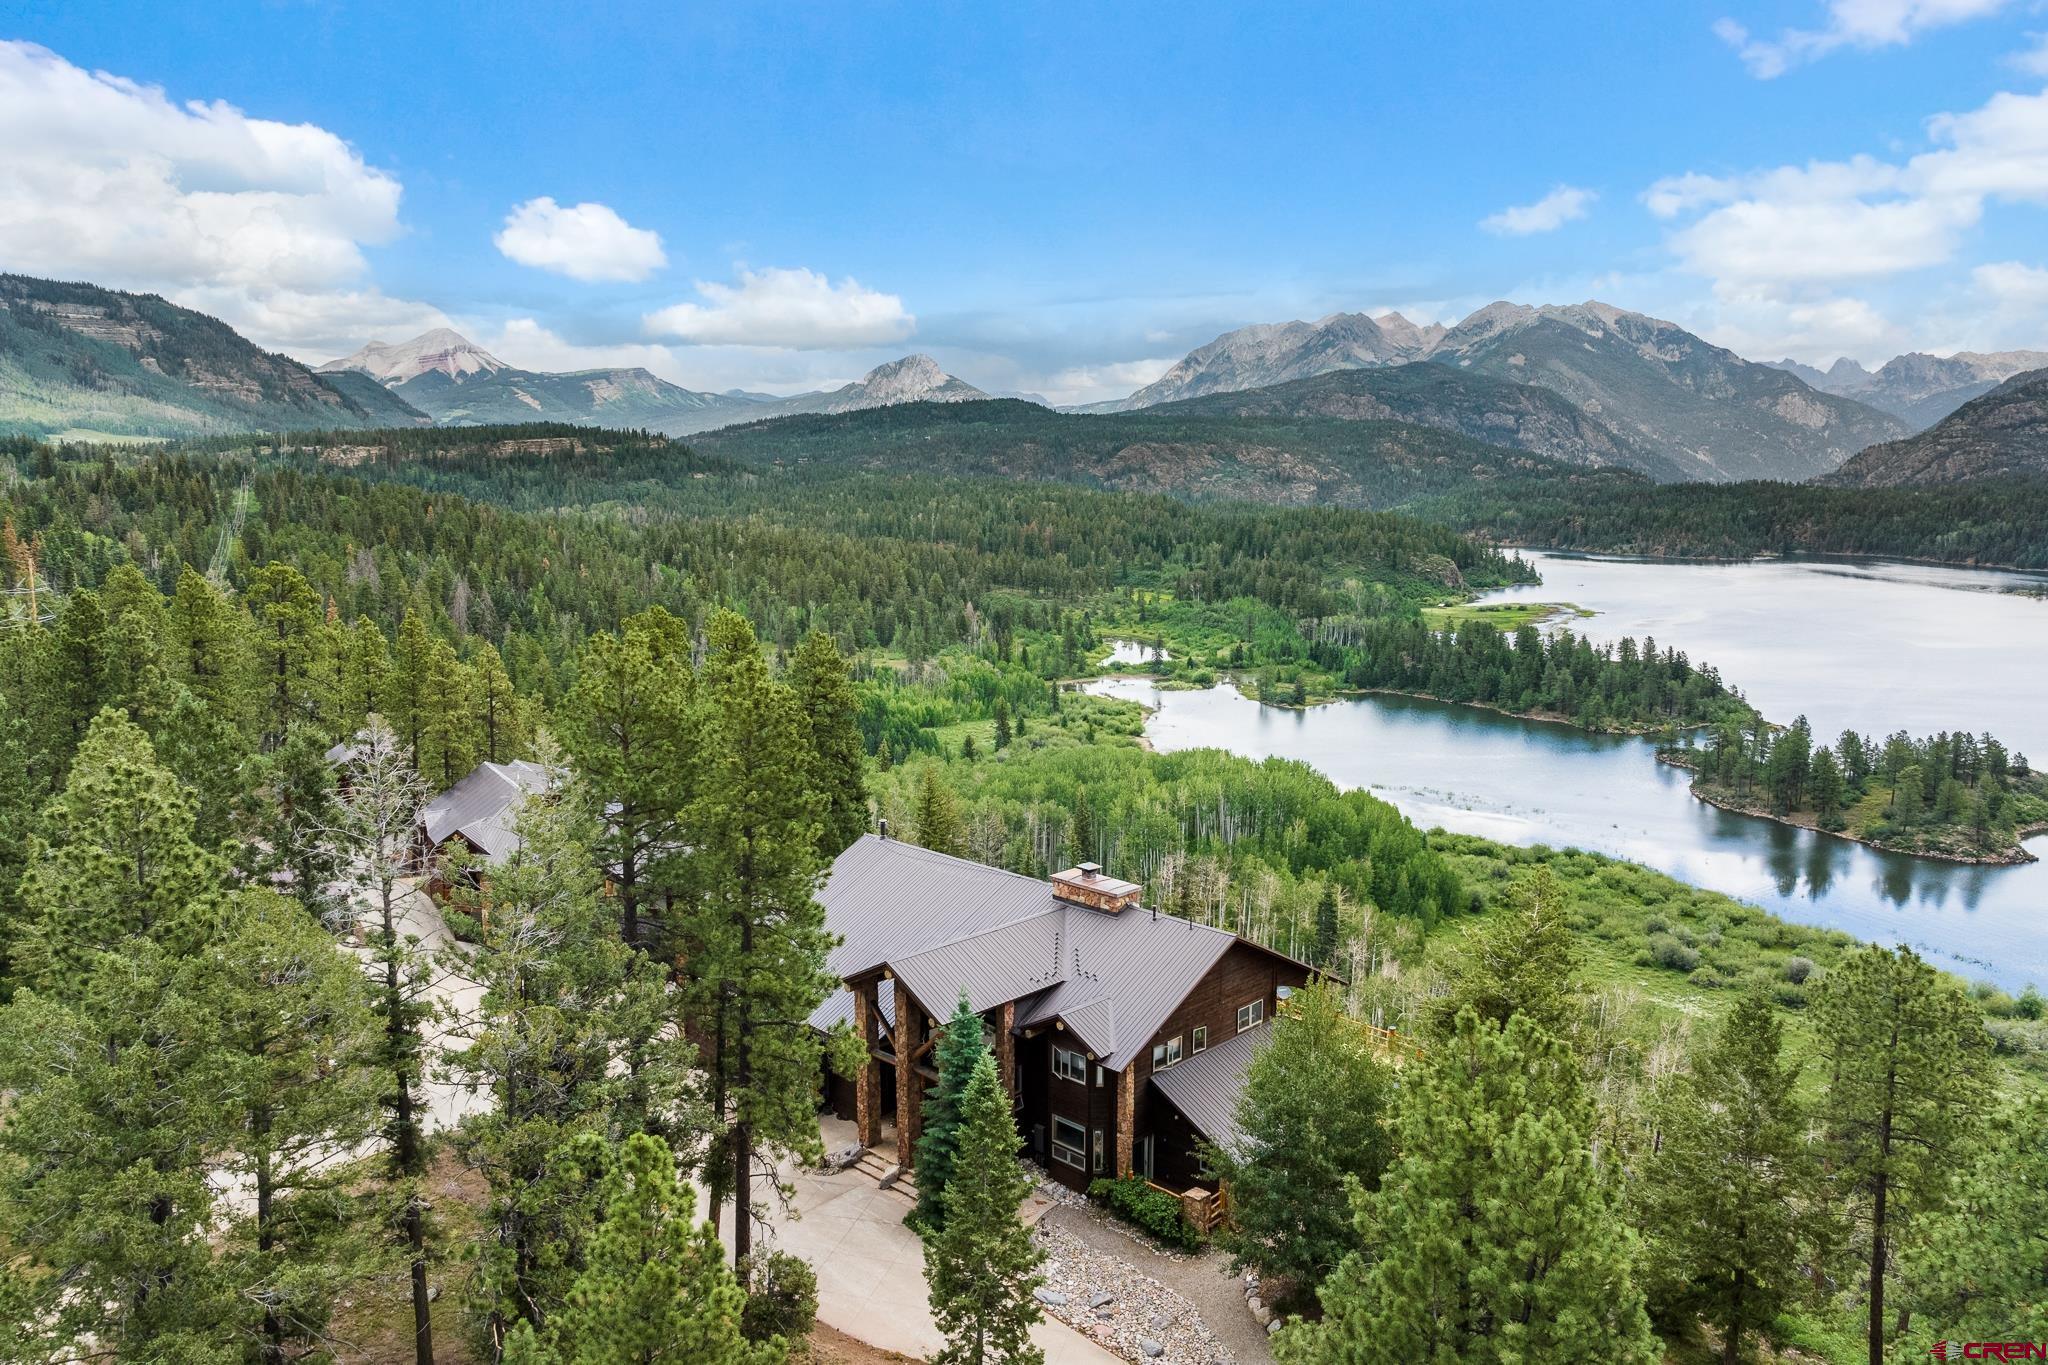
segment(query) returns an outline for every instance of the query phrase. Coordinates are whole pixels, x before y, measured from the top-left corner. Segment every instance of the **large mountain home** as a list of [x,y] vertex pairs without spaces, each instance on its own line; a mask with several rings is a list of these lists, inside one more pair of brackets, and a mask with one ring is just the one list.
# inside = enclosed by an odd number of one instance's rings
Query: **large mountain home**
[[[551,790],[555,779],[546,766],[516,759],[508,763],[482,762],[454,785],[422,807],[414,838],[415,865],[428,876],[428,892],[439,901],[454,887],[449,874],[465,864],[498,863],[518,849],[521,841],[515,827],[519,810],[529,796]],[[481,875],[474,870],[456,875],[480,888]]]
[[819,898],[840,941],[829,964],[845,985],[811,1017],[820,1030],[849,1022],[867,1050],[859,1076],[828,1078],[829,1099],[838,1116],[855,1121],[863,1145],[880,1146],[884,1123],[893,1118],[896,1163],[912,1166],[925,1086],[936,1079],[931,1049],[962,993],[983,1021],[1027,1146],[1062,1182],[1081,1190],[1096,1177],[1138,1175],[1178,1190],[1202,1184],[1197,1139],[1228,1145],[1237,1137],[1231,1117],[1246,1067],[1282,999],[1311,978],[1312,968],[1229,933],[1142,907],[1139,887],[1084,864],[1043,881],[869,834],[837,857]]

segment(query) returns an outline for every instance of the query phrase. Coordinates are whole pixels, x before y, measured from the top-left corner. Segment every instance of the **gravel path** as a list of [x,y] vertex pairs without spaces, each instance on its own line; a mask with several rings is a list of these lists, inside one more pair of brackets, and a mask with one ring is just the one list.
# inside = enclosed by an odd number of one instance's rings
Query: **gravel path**
[[1247,1308],[1244,1283],[1227,1272],[1227,1258],[1215,1250],[1193,1256],[1162,1253],[1087,1206],[1064,1202],[1044,1213],[1041,1226],[1105,1256],[1110,1257],[1159,1282],[1192,1305],[1210,1335],[1240,1365],[1272,1365],[1274,1359],[1266,1330],[1255,1322]]

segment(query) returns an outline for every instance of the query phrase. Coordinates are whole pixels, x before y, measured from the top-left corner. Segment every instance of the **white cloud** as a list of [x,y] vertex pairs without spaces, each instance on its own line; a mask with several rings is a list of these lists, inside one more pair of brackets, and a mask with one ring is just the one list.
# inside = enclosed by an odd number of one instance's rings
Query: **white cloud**
[[1714,23],[1713,32],[1736,51],[1754,77],[1772,79],[1795,67],[1847,47],[1867,51],[1908,44],[1924,32],[1992,15],[2007,7],[2011,0],[1827,0],[1825,22],[1815,29],[1787,28],[1774,39],[1759,39],[1740,23],[1726,17]]
[[668,263],[660,238],[655,231],[632,227],[616,211],[601,203],[589,202],[563,207],[550,197],[540,196],[513,207],[493,241],[501,253],[517,263],[587,281],[642,281]]
[[1521,236],[1552,231],[1571,221],[1583,218],[1597,194],[1590,190],[1561,184],[1538,200],[1528,205],[1512,206],[1481,220],[1480,228],[1497,235]]
[[1065,368],[1053,374],[1035,389],[1055,405],[1088,403],[1123,397],[1157,380],[1178,362],[1179,357],[1163,357]]
[[2048,34],[2028,34],[2035,46],[2007,57],[2008,64],[2025,73],[2039,77],[2048,78]]
[[724,344],[801,349],[828,349],[883,345],[907,339],[915,329],[915,318],[906,311],[899,296],[868,289],[849,277],[834,284],[824,275],[804,268],[751,270],[740,266],[736,285],[700,280],[694,286],[705,302],[676,304],[647,315],[643,321],[648,334],[698,344]]
[[1972,280],[1977,290],[1998,305],[2016,305],[2035,308],[2048,307],[2048,269],[2016,262],[2001,262],[1979,265],[1972,271]]
[[0,254],[0,268],[154,292],[218,314],[263,344],[315,356],[355,347],[369,321],[438,318],[431,308],[389,298],[363,285],[364,248],[399,235],[400,182],[368,164],[338,135],[317,126],[257,119],[223,102],[174,103],[162,89],[103,72],[87,72],[36,44],[0,41]]

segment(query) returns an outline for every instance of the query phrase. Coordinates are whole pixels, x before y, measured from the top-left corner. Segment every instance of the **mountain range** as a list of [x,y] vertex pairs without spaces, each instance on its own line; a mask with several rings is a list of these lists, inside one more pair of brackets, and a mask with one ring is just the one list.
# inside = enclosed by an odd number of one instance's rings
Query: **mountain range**
[[2021,373],[2048,367],[2048,351],[2011,351],[1990,353],[1959,352],[1945,358],[1918,352],[1895,357],[1873,373],[1851,358],[1841,357],[1826,371],[1787,358],[1771,364],[1794,374],[1814,389],[1854,399],[1898,416],[1915,431],[1928,429],[1971,400]]
[[1488,304],[1449,328],[1417,326],[1399,315],[1336,314],[1317,321],[1254,326],[1229,332],[1192,352],[1159,380],[1118,403],[1094,406],[1127,412],[1190,396],[1281,384],[1339,370],[1428,362],[1552,391],[1688,479],[1722,481],[1757,478],[1804,479],[1831,471],[1862,447],[1908,434],[1900,419],[1851,398],[1820,392],[1784,370],[1751,362],[1665,321],[1591,301],[1579,305],[1534,307],[1506,302]]
[[423,424],[431,420],[393,393],[356,375],[320,375],[288,357],[265,352],[216,319],[173,305],[159,297],[15,275],[0,275],[0,431],[75,437],[167,438],[282,429],[390,427]]
[[1951,484],[1980,479],[2048,476],[2048,367],[2010,377],[1989,392],[1965,403],[1930,429],[1902,440],[1874,446],[1853,457],[1825,481],[1836,485],[1870,487]]

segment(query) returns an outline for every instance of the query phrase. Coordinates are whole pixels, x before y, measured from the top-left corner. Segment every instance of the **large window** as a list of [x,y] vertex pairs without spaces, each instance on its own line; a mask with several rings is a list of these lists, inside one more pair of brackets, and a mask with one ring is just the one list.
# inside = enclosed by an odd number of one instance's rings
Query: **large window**
[[1264,999],[1258,999],[1247,1003],[1239,1008],[1236,1015],[1236,1028],[1240,1033],[1261,1023],[1264,1015]]
[[1183,1058],[1183,1041],[1181,1035],[1176,1035],[1155,1045],[1152,1051],[1152,1066],[1155,1071],[1169,1068],[1179,1063]]
[[1086,1169],[1086,1149],[1088,1142],[1087,1130],[1080,1124],[1055,1114],[1052,1119],[1052,1154],[1054,1159],[1078,1169]]
[[1084,1054],[1055,1047],[1053,1051],[1053,1072],[1056,1077],[1086,1085],[1088,1076],[1088,1063]]

